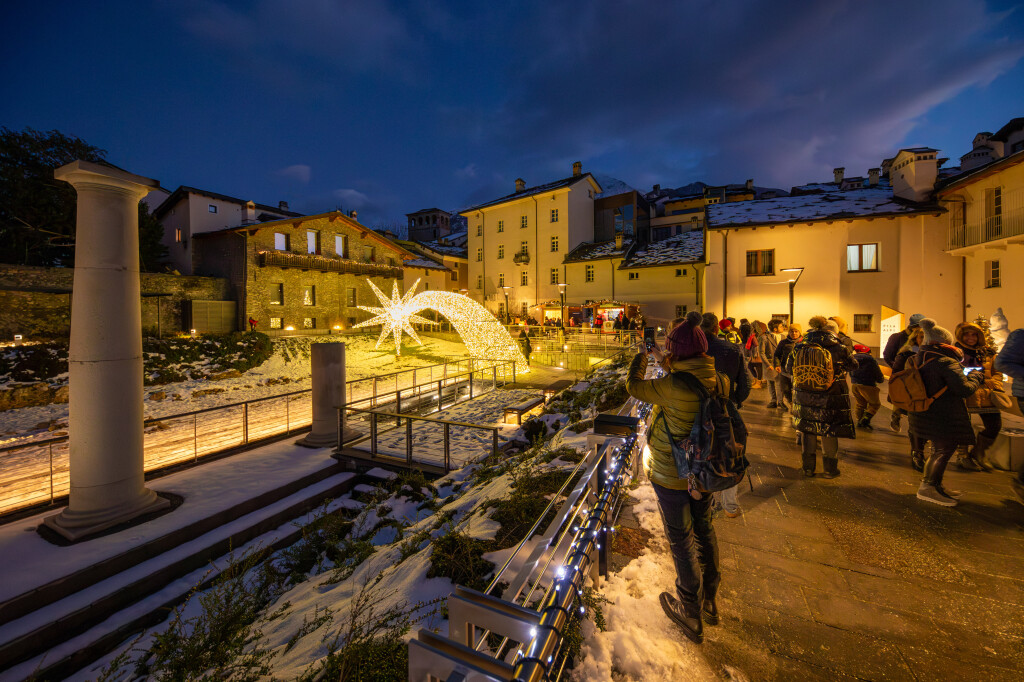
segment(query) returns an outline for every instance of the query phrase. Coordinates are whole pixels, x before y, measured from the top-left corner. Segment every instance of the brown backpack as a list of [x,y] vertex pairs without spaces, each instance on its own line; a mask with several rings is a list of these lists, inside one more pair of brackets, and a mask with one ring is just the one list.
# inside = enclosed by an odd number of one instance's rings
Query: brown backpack
[[935,394],[929,394],[920,372],[921,368],[933,360],[927,360],[919,366],[919,356],[915,355],[908,358],[904,369],[893,374],[889,380],[888,397],[893,406],[908,412],[918,413],[927,411],[933,402],[946,391],[947,387],[943,386]]

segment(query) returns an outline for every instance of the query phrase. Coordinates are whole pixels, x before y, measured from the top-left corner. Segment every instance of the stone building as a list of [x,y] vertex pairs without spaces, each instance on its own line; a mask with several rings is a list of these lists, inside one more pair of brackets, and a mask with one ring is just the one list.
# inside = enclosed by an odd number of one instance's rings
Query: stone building
[[449,212],[436,208],[430,208],[407,214],[408,226],[408,238],[415,241],[426,242],[440,239],[452,233],[452,216]]
[[393,282],[403,283],[403,263],[418,256],[358,222],[354,218],[337,211],[233,227],[197,234],[194,262],[197,271],[227,279],[238,304],[238,328],[244,328],[250,318],[255,320],[259,331],[302,331],[320,333],[346,329],[370,316],[357,305],[378,305],[378,300],[367,283],[368,278],[386,294],[390,294]]

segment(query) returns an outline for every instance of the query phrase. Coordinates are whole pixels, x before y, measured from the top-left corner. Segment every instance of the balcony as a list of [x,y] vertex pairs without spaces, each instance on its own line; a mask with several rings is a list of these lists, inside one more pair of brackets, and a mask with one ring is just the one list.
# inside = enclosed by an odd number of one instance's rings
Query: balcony
[[519,265],[528,265],[530,262],[530,256],[528,251],[522,251],[515,254],[513,258],[514,264]]
[[1009,243],[1024,243],[1024,191],[1005,193],[1002,197],[1000,214],[977,221],[959,225],[952,223],[955,213],[951,212],[950,225],[948,229],[946,250],[952,252],[963,249],[970,250],[974,247],[983,247],[987,246],[1004,248]]
[[257,262],[260,267],[274,266],[278,267],[320,271],[384,277],[397,279],[403,276],[402,267],[314,254],[299,254],[282,251],[257,251]]

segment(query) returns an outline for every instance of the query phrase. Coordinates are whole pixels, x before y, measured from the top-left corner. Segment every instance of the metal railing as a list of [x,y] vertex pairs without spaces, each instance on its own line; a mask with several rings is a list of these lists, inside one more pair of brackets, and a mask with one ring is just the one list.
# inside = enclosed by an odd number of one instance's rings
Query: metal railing
[[1000,214],[963,224],[955,223],[957,211],[950,212],[950,222],[947,233],[947,243],[946,250],[952,250],[1024,235],[1024,190],[1018,190],[1001,194]]
[[[144,420],[144,470],[148,472],[190,462],[292,433],[309,426],[312,422],[311,388],[260,398]],[[21,442],[0,448],[0,516],[28,507],[52,503],[70,492],[69,443],[66,436]],[[408,369],[346,382],[346,399],[352,404],[367,404],[375,408],[381,405],[401,404],[402,399],[427,393],[440,381],[449,386],[453,377],[464,377],[468,368],[479,376],[490,373],[496,382],[514,380],[514,363],[475,359],[462,359],[442,364]]]

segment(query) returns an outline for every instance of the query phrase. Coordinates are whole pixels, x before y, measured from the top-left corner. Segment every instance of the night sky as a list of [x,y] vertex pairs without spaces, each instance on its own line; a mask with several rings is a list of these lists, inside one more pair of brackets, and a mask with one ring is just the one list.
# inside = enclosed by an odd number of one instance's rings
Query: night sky
[[384,0],[258,0],[254,2],[11,0],[3,8],[4,39],[0,44],[0,126],[61,130],[107,150],[109,161],[175,189],[181,183],[273,205],[283,199],[300,212],[359,209],[361,222],[373,225],[425,207],[455,209],[512,192],[516,176],[532,185],[568,176],[576,159],[586,170],[618,178],[638,188],[755,180],[757,185],[783,187],[831,178],[832,167],[845,166],[848,175],[862,175],[901,146],[933,145],[955,160],[968,149],[976,131],[995,131],[1013,116],[1024,116],[1024,6],[1004,0],[872,0],[628,2],[392,2]]

